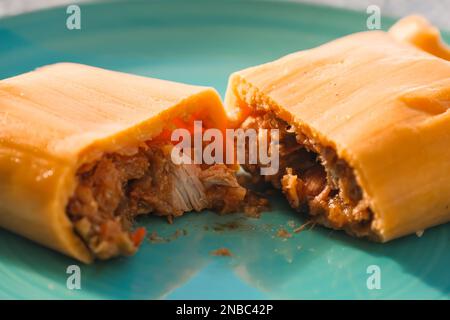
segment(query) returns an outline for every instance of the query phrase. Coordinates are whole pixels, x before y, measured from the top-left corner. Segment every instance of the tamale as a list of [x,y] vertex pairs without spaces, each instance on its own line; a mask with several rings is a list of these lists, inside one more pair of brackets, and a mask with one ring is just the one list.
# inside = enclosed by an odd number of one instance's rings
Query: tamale
[[392,27],[391,32],[371,31],[352,34],[315,48],[290,54],[275,61],[233,73],[230,78],[225,100],[226,108],[234,127],[280,130],[279,150],[280,158],[280,171],[276,175],[260,176],[253,166],[244,166],[252,174],[282,190],[293,208],[307,212],[313,221],[331,228],[345,230],[348,234],[384,242],[450,221],[450,62],[444,59],[449,57],[449,51],[441,41],[437,30],[420,17],[409,17]]
[[132,255],[144,237],[145,230],[132,231],[132,219],[139,214],[151,213],[173,217],[188,211],[208,208],[231,211],[245,198],[246,190],[238,185],[234,175],[235,168],[218,163],[210,166],[186,165],[174,165],[170,160],[169,153],[171,149],[170,134],[175,128],[190,128],[193,119],[202,121],[203,126],[225,130],[227,119],[220,98],[214,89],[136,76],[77,64],[61,63],[40,68],[34,71],[0,81],[0,226],[82,261],[91,262],[94,258],[105,259],[119,255]]

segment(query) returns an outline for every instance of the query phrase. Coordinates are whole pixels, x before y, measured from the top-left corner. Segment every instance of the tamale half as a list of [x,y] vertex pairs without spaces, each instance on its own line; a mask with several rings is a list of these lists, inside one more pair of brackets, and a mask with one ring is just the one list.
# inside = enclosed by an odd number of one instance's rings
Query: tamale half
[[[259,178],[272,183],[283,191],[292,206],[300,211],[308,211],[313,220],[328,227],[345,230],[352,235],[364,237],[383,242],[447,222],[450,217],[450,64],[447,60],[449,51],[440,40],[439,33],[421,17],[408,17],[393,27],[391,32],[372,31],[353,34],[312,49],[291,54],[275,61],[233,73],[230,78],[225,101],[226,107],[235,127],[280,129],[279,151],[281,168],[278,174]],[[250,167],[251,174],[259,174]]]
[[[131,231],[131,219],[137,215],[151,212],[172,218],[186,211],[215,208],[214,197],[220,197],[220,205],[226,204],[226,196],[232,197],[232,203],[239,203],[246,191],[234,180],[234,169],[218,164],[205,168],[192,165],[174,165],[170,160],[170,132],[176,128],[189,128],[193,119],[202,121],[204,126],[224,130],[227,120],[220,98],[214,89],[136,76],[77,64],[62,63],[44,67],[28,73],[0,81],[0,226],[82,261],[89,262],[96,258],[104,259],[118,255],[134,253],[144,236],[144,230]],[[217,186],[214,182],[222,178],[228,182]]]

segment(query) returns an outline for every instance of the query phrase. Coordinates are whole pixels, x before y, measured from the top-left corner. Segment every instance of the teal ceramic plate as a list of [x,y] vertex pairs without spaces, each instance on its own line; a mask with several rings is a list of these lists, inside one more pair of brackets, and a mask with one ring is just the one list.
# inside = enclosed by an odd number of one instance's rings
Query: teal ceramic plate
[[[273,196],[273,211],[264,213],[260,219],[249,219],[239,215],[221,216],[211,213],[189,214],[170,225],[160,218],[150,217],[139,220],[150,232],[157,230],[164,240],[159,243],[145,242],[135,257],[81,266],[81,290],[69,290],[66,285],[68,266],[78,262],[0,229],[0,298],[143,299],[231,299],[382,298],[450,298],[450,224],[427,230],[421,238],[411,236],[382,245],[353,239],[341,233],[318,227],[298,233],[287,239],[277,238],[277,231],[282,228],[290,231],[304,222],[304,218],[291,211],[280,196]],[[232,71],[271,60],[291,52],[315,46],[343,35],[365,29],[366,14],[286,2],[214,1],[187,2],[181,1],[107,2],[81,5],[81,30],[66,30],[66,7],[0,20],[0,78],[16,75],[43,65],[60,61],[72,61],[149,76],[216,87],[223,95],[228,76]],[[378,266],[381,277],[381,289],[368,290],[368,267]],[[233,253],[232,257],[212,256],[210,251],[226,246]],[[383,28],[387,28],[393,21],[383,20]]]

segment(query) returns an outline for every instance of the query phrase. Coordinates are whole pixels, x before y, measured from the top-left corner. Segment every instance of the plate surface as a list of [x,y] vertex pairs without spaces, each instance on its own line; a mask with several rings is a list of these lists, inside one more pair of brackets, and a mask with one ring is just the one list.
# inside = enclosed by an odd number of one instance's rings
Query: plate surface
[[[305,222],[304,218],[290,210],[280,196],[274,196],[273,210],[263,214],[260,219],[247,219],[241,215],[220,216],[212,213],[189,214],[170,225],[162,219],[149,216],[138,221],[151,232],[157,230],[164,240],[157,243],[146,241],[135,257],[81,266],[81,290],[67,290],[67,267],[77,262],[6,231],[0,229],[0,298],[143,299],[249,299],[272,298],[280,299],[335,298],[450,298],[450,224],[427,230],[421,238],[411,236],[382,245],[353,239],[341,233],[318,227],[298,233],[286,240],[276,236],[281,227],[289,231]],[[366,15],[362,13],[284,2],[226,1],[201,1],[189,2],[179,1],[106,2],[81,5],[82,30],[66,30],[66,7],[0,20],[0,78],[16,75],[46,64],[62,61],[77,62],[154,77],[216,87],[223,95],[229,75],[232,71],[271,60],[291,52],[312,47],[346,34],[362,30],[366,27]],[[377,265],[381,273],[381,290],[368,290],[368,266]],[[233,253],[232,257],[212,256],[210,251],[226,246]],[[393,22],[387,18],[382,22],[385,29]]]

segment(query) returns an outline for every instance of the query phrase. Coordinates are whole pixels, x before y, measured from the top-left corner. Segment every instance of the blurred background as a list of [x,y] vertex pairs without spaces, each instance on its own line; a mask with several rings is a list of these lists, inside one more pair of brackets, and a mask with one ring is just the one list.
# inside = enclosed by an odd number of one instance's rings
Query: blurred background
[[[365,11],[369,5],[378,5],[381,9],[382,14],[398,17],[413,13],[419,13],[425,16],[435,24],[441,28],[450,29],[450,20],[448,16],[450,13],[450,0],[289,0],[296,2],[302,2],[326,5],[351,9]],[[14,15],[55,6],[74,4],[85,2],[90,2],[90,0],[0,0],[0,17]]]

